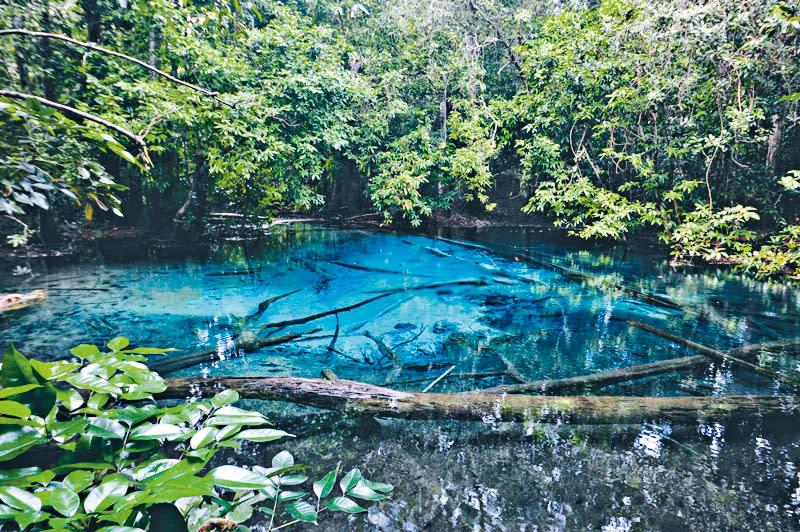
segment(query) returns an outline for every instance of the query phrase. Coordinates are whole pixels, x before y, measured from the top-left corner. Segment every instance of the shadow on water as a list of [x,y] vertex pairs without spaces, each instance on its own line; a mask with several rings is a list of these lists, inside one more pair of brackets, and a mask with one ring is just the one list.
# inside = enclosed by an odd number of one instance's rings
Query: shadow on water
[[[771,347],[756,353],[756,362],[799,378],[797,348],[776,341],[800,336],[800,291],[792,286],[762,283],[717,270],[677,271],[651,251],[589,248],[553,232],[536,229],[493,228],[453,234],[444,239],[296,225],[257,241],[222,242],[180,258],[151,252],[135,260],[95,256],[82,263],[56,266],[32,262],[32,273],[17,277],[0,271],[0,288],[17,291],[47,288],[49,297],[42,304],[0,315],[0,338],[39,358],[59,358],[79,342],[103,343],[122,333],[142,345],[174,346],[186,353],[216,349],[218,361],[177,371],[169,376],[316,376],[330,368],[340,377],[420,391],[453,366],[450,374],[436,385],[436,391],[457,392],[536,379],[566,378],[698,354],[629,324],[638,321],[719,350],[771,341]],[[287,444],[300,459],[324,467],[356,467],[396,486],[393,498],[373,505],[365,517],[336,516],[322,523],[325,530],[599,530],[609,532],[644,530],[800,530],[800,433],[796,425],[759,418],[675,425],[656,418],[634,426],[564,426],[517,423],[352,419],[311,409],[253,401],[246,405],[269,412],[279,426],[300,436]],[[712,360],[683,370],[591,390],[594,394],[674,396],[793,393],[785,385]],[[259,335],[305,332],[320,327],[310,338],[241,355],[234,340],[244,331]],[[354,304],[398,288],[409,288],[351,310],[276,331],[266,325]],[[266,464],[280,446],[252,443],[236,454],[237,461]],[[295,290],[293,294],[270,303],[260,314],[258,304]],[[480,286],[441,283],[480,281]]]

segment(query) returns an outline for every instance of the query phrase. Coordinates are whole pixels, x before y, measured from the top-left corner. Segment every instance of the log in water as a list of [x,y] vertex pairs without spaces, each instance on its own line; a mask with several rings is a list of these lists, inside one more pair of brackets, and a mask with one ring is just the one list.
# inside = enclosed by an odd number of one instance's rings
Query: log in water
[[330,380],[289,377],[273,378],[220,378],[168,379],[168,389],[158,397],[183,399],[193,396],[211,397],[223,389],[235,389],[242,398],[285,401],[324,409],[393,418],[416,419],[453,419],[483,421],[536,421],[548,423],[610,424],[638,424],[645,420],[668,420],[674,423],[694,423],[698,420],[719,419],[735,416],[739,419],[768,415],[792,416],[800,413],[800,405],[795,397],[787,396],[669,397],[578,396],[545,396],[474,394],[414,393],[394,390],[361,382],[340,379]]

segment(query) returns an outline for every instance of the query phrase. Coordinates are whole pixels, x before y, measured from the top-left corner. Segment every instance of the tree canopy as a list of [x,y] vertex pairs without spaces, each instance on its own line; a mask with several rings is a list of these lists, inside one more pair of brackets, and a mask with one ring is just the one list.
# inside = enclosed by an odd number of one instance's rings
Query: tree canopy
[[13,246],[78,220],[100,218],[143,227],[201,229],[211,210],[270,216],[280,210],[378,212],[386,223],[418,225],[429,216],[454,211],[481,215],[488,211],[544,213],[584,238],[622,239],[639,230],[656,231],[676,261],[727,262],[764,276],[800,276],[798,103],[800,99],[799,12],[797,1],[755,0],[669,1],[617,0],[554,3],[529,0],[430,0],[355,2],[344,0],[219,0],[205,1],[133,0],[9,1],[0,6],[0,125],[0,207],[3,233]]

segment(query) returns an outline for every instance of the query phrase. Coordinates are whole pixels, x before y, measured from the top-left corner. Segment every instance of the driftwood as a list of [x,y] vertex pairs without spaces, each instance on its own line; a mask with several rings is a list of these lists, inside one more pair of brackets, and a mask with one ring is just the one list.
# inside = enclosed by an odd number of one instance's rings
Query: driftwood
[[[181,356],[172,357],[149,364],[149,368],[160,373],[168,373],[189,367],[212,361],[219,360],[217,348],[211,348],[206,350]],[[264,347],[277,345],[289,342],[303,337],[302,333],[292,333],[280,336],[265,338],[254,338],[243,341],[236,344],[237,348],[245,352],[252,352]]]
[[0,312],[2,312],[24,308],[44,300],[47,297],[46,290],[38,289],[31,292],[22,294],[20,293],[0,294]]
[[702,345],[643,323],[632,320],[621,320],[625,323],[695,350],[713,359],[720,361],[726,361],[736,366],[738,366],[768,378],[774,379],[792,386],[800,387],[800,380],[785,374],[763,367],[753,364],[735,356]]
[[482,421],[536,421],[548,423],[611,424],[638,424],[645,420],[667,420],[677,423],[694,423],[701,419],[720,419],[730,417],[751,417],[765,415],[795,415],[800,413],[800,405],[795,397],[787,396],[671,397],[574,396],[568,397],[476,394],[411,393],[343,379],[333,381],[290,377],[280,378],[221,378],[168,379],[167,389],[159,398],[211,397],[222,389],[235,389],[241,398],[284,401],[348,413],[407,419],[456,419]]

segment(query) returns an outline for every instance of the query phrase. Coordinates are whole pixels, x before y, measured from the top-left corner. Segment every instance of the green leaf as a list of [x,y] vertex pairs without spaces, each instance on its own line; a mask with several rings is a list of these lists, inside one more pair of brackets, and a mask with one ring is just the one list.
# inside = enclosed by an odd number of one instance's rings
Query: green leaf
[[26,451],[30,448],[38,444],[46,443],[46,439],[43,438],[34,433],[24,433],[11,441],[5,442],[0,444],[0,461],[4,461],[12,459]]
[[128,482],[122,475],[116,474],[111,474],[101,484],[89,492],[84,502],[84,507],[87,513],[93,513],[103,511],[126,494],[128,487]]
[[235,490],[242,489],[261,489],[272,485],[272,482],[265,476],[240,467],[228,465],[224,465],[214,469],[205,477],[212,480],[219,487]]
[[55,403],[56,399],[55,388],[45,379],[34,372],[28,360],[20,353],[15,350],[12,343],[3,355],[0,371],[0,386],[4,389],[33,384],[38,386],[23,393],[15,394],[17,401],[29,407],[34,415],[41,417],[45,417]]
[[296,501],[285,506],[286,511],[296,519],[306,522],[315,522],[317,519],[317,513],[314,508],[308,503],[304,501]]
[[336,475],[336,471],[330,471],[327,475],[313,484],[313,489],[318,499],[321,499],[328,496],[332,490],[335,484]]
[[125,348],[129,345],[129,340],[124,337],[117,337],[108,342],[107,347],[113,351],[116,352],[120,351]]
[[[97,532],[148,532],[143,529],[134,527],[116,525],[107,526],[97,530]],[[163,530],[167,531],[172,532],[172,529],[150,529],[153,530]]]
[[84,402],[83,398],[77,390],[73,389],[57,389],[57,398],[68,410],[72,411],[82,406]]
[[64,443],[76,435],[82,433],[88,425],[88,420],[81,418],[77,418],[69,421],[61,422],[56,422],[48,426],[48,428],[51,432],[53,439],[59,443]]
[[67,361],[47,362],[43,362],[33,359],[29,361],[34,370],[45,379],[50,380],[55,380],[61,378],[70,373],[80,368],[81,364],[77,362]]
[[218,430],[212,427],[204,427],[195,433],[190,440],[190,444],[193,449],[201,448],[205,446],[214,441]]
[[348,513],[358,513],[366,511],[366,509],[362,508],[354,501],[345,497],[335,497],[326,503],[326,508],[333,511],[342,511]]
[[358,498],[375,501],[385,499],[387,496],[383,494],[379,493],[368,487],[362,482],[360,482],[348,491],[348,495]]
[[158,459],[152,462],[149,462],[135,468],[132,477],[135,482],[140,482],[152,476],[167,470],[179,463],[179,460],[175,459],[168,459]]
[[6,504],[12,507],[27,511],[38,512],[42,506],[42,501],[34,495],[20,488],[13,486],[0,486],[0,499]]
[[207,423],[207,425],[217,426],[238,424],[239,425],[261,425],[269,423],[264,416],[256,412],[245,410],[230,406],[224,406],[215,412],[215,414]]
[[100,352],[97,346],[89,344],[81,344],[72,348],[70,351],[73,355],[82,360],[87,358]]
[[87,433],[100,438],[113,439],[123,439],[126,433],[126,429],[124,425],[115,420],[106,418],[96,417],[89,419],[89,425],[87,428]]
[[39,384],[26,384],[26,385],[4,388],[0,389],[0,399],[2,399],[37,388],[43,387]]
[[234,439],[240,439],[257,442],[264,442],[273,441],[285,437],[294,437],[294,436],[281,430],[266,428],[264,429],[250,429],[244,430],[234,436]]
[[279,469],[287,468],[294,465],[294,458],[289,452],[284,450],[279,453],[273,457],[272,462],[272,467]]
[[80,509],[80,498],[75,492],[67,488],[60,488],[53,491],[50,500],[50,505],[58,512],[66,517],[71,517]]
[[241,429],[242,425],[229,425],[219,430],[215,437],[217,441],[221,441],[230,436],[236,433]]
[[340,482],[340,487],[342,490],[343,494],[347,494],[349,490],[356,486],[361,479],[361,474],[360,470],[356,468],[352,470],[345,475]]
[[118,387],[99,377],[82,373],[71,374],[64,378],[64,381],[80,389],[84,389],[97,392],[118,395],[122,393],[122,390]]
[[155,424],[149,423],[137,427],[132,430],[130,436],[130,440],[137,440],[170,439],[175,438],[184,434],[184,430],[180,426],[169,424]]
[[106,393],[94,393],[86,402],[86,407],[94,409],[100,409],[109,401],[110,395]]
[[211,399],[211,403],[216,407],[219,408],[224,406],[235,402],[239,399],[239,395],[237,391],[232,389],[227,389],[217,394]]
[[76,493],[79,493],[91,485],[94,481],[94,475],[88,471],[79,470],[69,473],[62,482],[62,486]]
[[31,414],[31,410],[26,406],[18,402],[10,400],[2,400],[0,403],[0,415],[6,415],[23,419],[28,418]]
[[56,476],[51,470],[42,470],[37,467],[28,467],[26,468],[6,469],[0,470],[0,484],[9,486],[26,487],[35,484],[47,484]]

